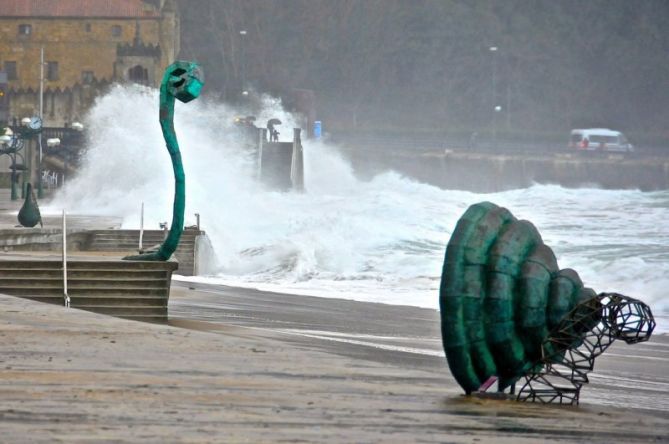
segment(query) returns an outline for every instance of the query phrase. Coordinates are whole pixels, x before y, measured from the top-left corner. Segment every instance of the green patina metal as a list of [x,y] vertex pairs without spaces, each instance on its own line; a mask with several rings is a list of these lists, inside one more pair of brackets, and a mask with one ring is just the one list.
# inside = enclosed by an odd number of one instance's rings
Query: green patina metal
[[[570,269],[559,270],[553,251],[544,244],[536,228],[528,221],[518,220],[506,209],[484,201],[470,207],[458,222],[447,247],[440,290],[440,299],[443,343],[448,363],[454,377],[467,393],[475,391],[491,376],[499,376],[499,388],[504,389],[532,370],[542,356],[542,343],[570,311],[579,304],[596,296],[592,289],[584,287],[577,273]],[[586,325],[580,324],[585,332],[599,321],[593,318]],[[564,344],[564,350],[552,350],[558,353],[579,344]]]
[[32,186],[29,182],[27,185],[27,191],[24,202],[18,214],[18,222],[24,227],[30,228],[35,227],[38,223],[42,226],[41,214],[37,202]]
[[174,112],[175,98],[185,103],[197,98],[200,94],[204,81],[199,65],[193,62],[176,61],[166,69],[160,88],[160,122],[167,149],[171,157],[175,180],[175,194],[173,208],[173,218],[168,236],[158,250],[137,255],[125,257],[126,260],[164,261],[168,260],[177,248],[184,227],[185,197],[185,176],[178,143],[174,127]]

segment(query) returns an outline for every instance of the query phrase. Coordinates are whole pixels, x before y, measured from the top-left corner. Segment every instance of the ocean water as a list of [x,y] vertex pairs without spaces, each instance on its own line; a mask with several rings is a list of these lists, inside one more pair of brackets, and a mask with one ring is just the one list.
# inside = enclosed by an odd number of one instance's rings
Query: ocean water
[[[340,155],[336,146],[305,140],[305,193],[267,191],[255,179],[254,163],[231,127],[235,109],[202,100],[177,106],[175,124],[185,166],[187,181],[187,224],[195,224],[194,213],[201,213],[202,225],[210,237],[216,257],[209,260],[208,275],[183,279],[301,294],[437,308],[439,282],[444,250],[456,222],[469,205],[485,200],[507,207],[518,217],[532,221],[557,256],[560,267],[577,269],[586,285],[598,291],[615,291],[645,300],[657,315],[669,311],[669,191],[645,192],[630,190],[570,189],[549,185],[489,194],[440,189],[388,171],[364,182],[356,178],[351,165]],[[145,227],[157,228],[160,221],[170,221],[173,195],[172,171],[158,123],[157,91],[133,87],[116,87],[98,101],[86,120],[92,137],[80,172],[43,212],[58,212],[65,207],[69,213],[123,215],[125,228],[138,228],[141,201],[145,204]],[[282,119],[283,135],[291,134],[295,119],[274,99],[266,97],[259,122],[275,117]]]

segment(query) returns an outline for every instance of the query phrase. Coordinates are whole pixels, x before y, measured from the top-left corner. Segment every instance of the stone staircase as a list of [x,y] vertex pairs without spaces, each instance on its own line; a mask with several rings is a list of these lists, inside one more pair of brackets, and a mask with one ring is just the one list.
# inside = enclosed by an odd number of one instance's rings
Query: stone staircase
[[[111,252],[128,254],[138,254],[139,230],[95,230],[88,232],[88,240],[82,250],[86,251],[107,252]],[[195,251],[196,237],[205,235],[204,231],[193,229],[185,229],[182,234],[178,247],[173,257],[179,262],[178,274],[186,276],[192,276],[194,272]],[[162,243],[166,232],[159,230],[145,230],[143,234],[143,249],[149,249]]]
[[[71,307],[124,318],[147,321],[160,322],[166,320],[171,278],[172,273],[177,267],[176,262],[143,262],[112,260],[68,261],[68,292],[71,302]],[[1,260],[0,265],[0,293],[16,296],[64,306],[62,262],[57,260]]]

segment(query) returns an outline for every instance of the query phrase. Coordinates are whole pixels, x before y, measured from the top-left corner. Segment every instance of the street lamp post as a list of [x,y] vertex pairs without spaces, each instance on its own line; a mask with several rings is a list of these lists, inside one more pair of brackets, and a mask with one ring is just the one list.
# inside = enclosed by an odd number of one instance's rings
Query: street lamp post
[[21,157],[23,167],[25,163],[25,158],[19,152],[24,146],[24,141],[22,138],[8,130],[4,135],[0,136],[0,146],[4,146],[4,148],[0,148],[0,154],[6,154],[9,156],[11,163],[10,167],[11,171],[10,181],[11,195],[11,200],[18,200],[17,183],[17,174],[18,166],[16,160],[17,156]]
[[[37,181],[38,181],[37,194],[37,198],[43,198],[42,169],[42,159],[43,155],[42,142],[42,137],[41,132],[38,135],[38,139],[39,151]],[[40,121],[43,121],[43,105],[44,83],[44,47],[42,47],[40,54],[40,86],[39,109],[39,115]]]
[[241,59],[240,63],[242,96],[245,97],[248,95],[248,91],[246,89],[246,85],[245,74],[246,69],[245,38],[247,34],[247,30],[240,30],[239,33],[240,35]]
[[[47,148],[52,149],[56,148],[60,146],[61,142],[60,138],[50,138],[46,140]],[[64,184],[65,180],[65,176],[67,168],[67,164],[66,155],[67,154],[63,153],[63,160],[64,164],[63,171],[63,177],[62,184]]]
[[[84,128],[82,123],[76,121],[71,124],[71,128],[75,131],[68,138],[69,144],[66,140],[65,147],[59,148],[64,162],[61,186],[65,185],[67,170],[68,172],[68,163],[75,159],[76,155],[73,150],[75,149],[74,146],[81,146]],[[62,145],[60,139],[55,139],[53,142],[57,144],[53,147]]]
[[496,86],[496,54],[498,50],[498,46],[491,46],[489,49],[492,54],[492,98],[493,120],[493,147],[496,152],[497,148],[497,113],[502,109],[496,103],[497,99]]
[[10,167],[12,172],[11,173],[10,182],[11,180],[11,200],[15,200],[18,198],[16,190],[15,179],[16,172],[15,167],[15,156],[13,157],[11,153],[11,146],[13,141],[13,137],[9,134],[5,134],[0,137],[0,145],[7,146],[7,149],[2,149],[2,153],[8,154],[13,163]]

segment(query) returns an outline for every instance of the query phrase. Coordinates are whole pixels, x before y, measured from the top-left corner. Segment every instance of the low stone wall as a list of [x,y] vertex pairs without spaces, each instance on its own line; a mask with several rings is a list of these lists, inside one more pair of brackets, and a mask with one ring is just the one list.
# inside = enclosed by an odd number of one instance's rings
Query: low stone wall
[[587,153],[570,153],[529,156],[521,155],[497,155],[485,153],[468,153],[458,152],[410,154],[406,153],[378,156],[360,151],[350,151],[350,155],[356,169],[364,174],[377,173],[382,169],[392,169],[421,181],[447,189],[461,189],[479,192],[492,192],[527,187],[533,184],[555,184],[567,187],[593,186],[608,189],[639,189],[645,191],[669,189],[669,158],[638,157],[615,154]]
[[[0,229],[0,249],[5,252],[14,251],[60,251],[62,248],[62,230],[49,228],[19,228],[17,229]],[[83,231],[73,231],[67,230],[68,248],[73,251],[82,251],[88,240],[89,234]]]

